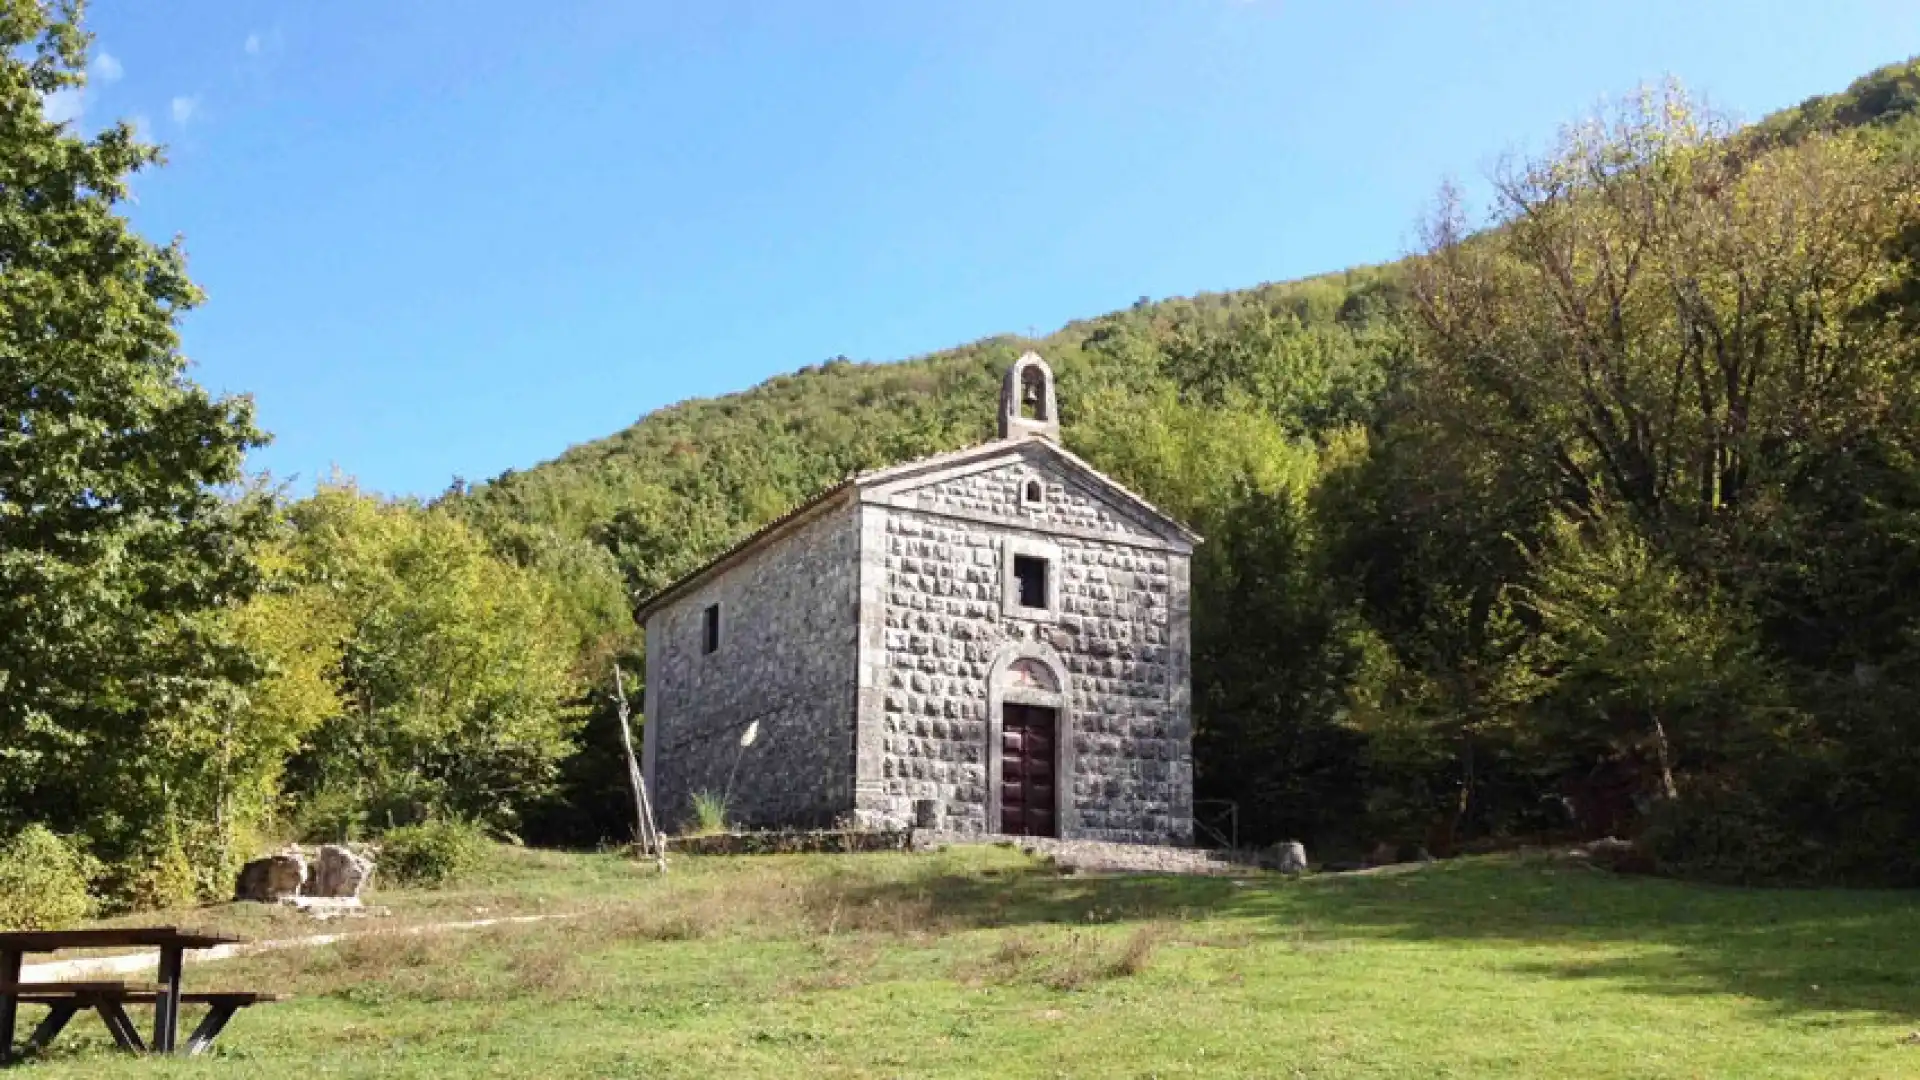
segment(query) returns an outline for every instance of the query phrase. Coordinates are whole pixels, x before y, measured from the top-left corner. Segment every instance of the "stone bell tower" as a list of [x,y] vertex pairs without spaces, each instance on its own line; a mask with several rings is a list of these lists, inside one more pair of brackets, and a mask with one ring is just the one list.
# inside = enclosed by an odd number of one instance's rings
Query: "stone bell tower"
[[1031,436],[1043,437],[1057,444],[1060,440],[1057,403],[1052,370],[1037,353],[1030,351],[1024,354],[1008,369],[1002,388],[998,435],[1003,439]]

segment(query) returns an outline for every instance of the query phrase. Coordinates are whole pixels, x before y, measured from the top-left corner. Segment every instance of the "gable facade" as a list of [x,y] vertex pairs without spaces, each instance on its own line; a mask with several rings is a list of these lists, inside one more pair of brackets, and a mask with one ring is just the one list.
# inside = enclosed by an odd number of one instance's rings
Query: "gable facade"
[[[1189,561],[1195,537],[1037,432],[1022,432],[998,442],[868,475],[843,485],[647,606],[646,772],[666,824],[686,818],[695,792],[723,793],[738,823],[761,826],[848,824],[989,833],[1042,830],[1070,838],[1184,844],[1191,840]],[[705,652],[711,609],[720,619],[719,647]],[[758,722],[751,746],[739,737]]]

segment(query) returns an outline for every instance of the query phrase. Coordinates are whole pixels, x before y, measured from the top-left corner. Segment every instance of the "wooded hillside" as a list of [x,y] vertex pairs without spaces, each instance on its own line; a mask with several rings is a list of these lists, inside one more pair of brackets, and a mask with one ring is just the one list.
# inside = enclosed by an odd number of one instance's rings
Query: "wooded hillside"
[[764,522],[850,473],[988,439],[1002,371],[1021,350],[1037,348],[1056,368],[1068,445],[1207,537],[1194,563],[1195,770],[1199,796],[1238,805],[1243,842],[1301,838],[1321,854],[1423,844],[1438,854],[1538,835],[1630,835],[1666,871],[1727,879],[1920,883],[1920,749],[1910,704],[1920,692],[1920,200],[1920,62],[1899,64],[1739,131],[1665,88],[1642,93],[1495,179],[1492,206],[1471,211],[1442,190],[1419,251],[1403,262],[1218,295],[1140,303],[1033,341],[1000,337],[893,365],[830,360],[730,397],[678,404],[544,464],[422,502],[378,498],[341,479],[299,500],[248,482],[244,453],[264,441],[245,398],[211,396],[189,378],[176,321],[199,301],[180,246],[149,243],[123,217],[129,177],[161,162],[129,123],[85,135],[45,114],[46,96],[84,83],[89,42],[72,5],[0,3],[0,644],[0,924],[66,922],[95,904],[162,906],[227,892],[237,860],[281,839],[483,831],[561,845],[623,840],[631,827],[610,697],[612,666],[644,671],[634,604]]
[[989,438],[997,379],[1013,356],[1035,347],[1057,367],[1068,444],[1209,536],[1196,565],[1196,690],[1200,795],[1235,800],[1254,838],[1443,846],[1525,831],[1650,832],[1676,862],[1732,876],[1889,873],[1876,850],[1919,823],[1920,803],[1896,794],[1916,766],[1899,712],[1914,630],[1915,421],[1906,390],[1913,354],[1913,164],[1920,141],[1920,65],[1908,61],[1737,132],[1664,89],[1567,133],[1556,150],[1499,178],[1495,206],[1469,216],[1443,192],[1425,250],[1405,262],[1217,295],[1140,303],[1033,340],[1005,336],[891,365],[830,360],[724,398],[681,403],[547,463],[441,499],[512,556],[566,580],[575,616],[613,650],[634,648],[619,600],[647,595],[801,499],[851,472]]

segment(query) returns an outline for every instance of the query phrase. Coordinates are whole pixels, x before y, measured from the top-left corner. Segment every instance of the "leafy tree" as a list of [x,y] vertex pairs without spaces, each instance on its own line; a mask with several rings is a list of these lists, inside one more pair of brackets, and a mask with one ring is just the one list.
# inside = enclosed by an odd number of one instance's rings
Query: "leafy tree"
[[175,321],[199,301],[179,244],[158,247],[134,233],[120,212],[130,176],[161,161],[124,122],[88,137],[45,118],[43,98],[83,85],[88,41],[75,3],[0,0],[0,395],[0,826],[39,821],[88,837],[113,859],[162,843],[164,820],[194,803],[197,749],[258,673],[248,655],[232,641],[220,614],[249,596],[258,577],[248,551],[266,524],[260,499],[229,496],[247,450],[264,442],[245,399],[212,398],[188,379]]
[[1677,772],[1709,769],[1754,754],[1753,742],[1786,718],[1778,690],[1740,608],[1689,578],[1629,523],[1609,514],[1584,525],[1564,517],[1556,521],[1536,562],[1535,584],[1523,590],[1540,629],[1525,651],[1540,679],[1532,688],[1534,710],[1528,735],[1570,765],[1625,759],[1634,763],[1645,800],[1678,798]]
[[1459,431],[1552,468],[1564,502],[1581,506],[1602,491],[1657,528],[1709,521],[1741,509],[1799,448],[1877,422],[1911,349],[1890,321],[1860,315],[1901,274],[1890,244],[1919,208],[1912,185],[1859,140],[1819,135],[1756,158],[1738,151],[1722,123],[1700,114],[1672,89],[1640,97],[1610,123],[1570,127],[1555,152],[1511,171],[1496,184],[1495,229],[1469,239],[1458,204],[1447,203],[1430,227],[1431,251],[1416,263],[1415,288],[1431,400]]
[[434,814],[479,821],[499,829],[515,828],[525,808],[549,792],[562,759],[573,749],[576,641],[567,632],[562,610],[540,575],[498,559],[467,525],[446,513],[380,501],[343,486],[330,486],[289,509],[288,579],[297,585],[290,601],[313,615],[310,627],[340,627],[338,640],[313,644],[289,633],[268,639],[334,658],[332,698],[298,677],[306,660],[282,654],[282,669],[297,680],[275,707],[300,718],[280,731],[312,728],[292,766],[297,792],[348,796],[376,827],[410,823]]
[[1196,795],[1235,802],[1241,830],[1250,837],[1311,837],[1321,844],[1358,840],[1365,799],[1363,741],[1348,721],[1347,693],[1363,657],[1362,629],[1317,538],[1306,500],[1298,490],[1250,491],[1215,517],[1205,545],[1196,554],[1193,639]]

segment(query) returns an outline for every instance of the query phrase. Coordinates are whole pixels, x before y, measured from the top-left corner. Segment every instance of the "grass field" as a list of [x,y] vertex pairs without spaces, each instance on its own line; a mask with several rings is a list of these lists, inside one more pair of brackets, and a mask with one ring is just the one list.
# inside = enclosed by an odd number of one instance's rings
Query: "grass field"
[[[240,1015],[208,1059],[162,1063],[114,1056],[97,1021],[82,1017],[49,1056],[20,1070],[21,1077],[728,1077],[732,1076],[1301,1077],[1920,1077],[1920,907],[1911,893],[1730,890],[1623,877],[1541,859],[1499,857],[1300,880],[1066,877],[1009,849],[971,848],[937,854],[680,859],[666,878],[615,857],[509,852],[492,882],[450,893],[387,895],[399,921],[535,912],[573,913],[545,923],[430,936],[389,935],[190,969],[190,985],[285,988],[298,999]],[[219,909],[196,922],[261,921]]]

